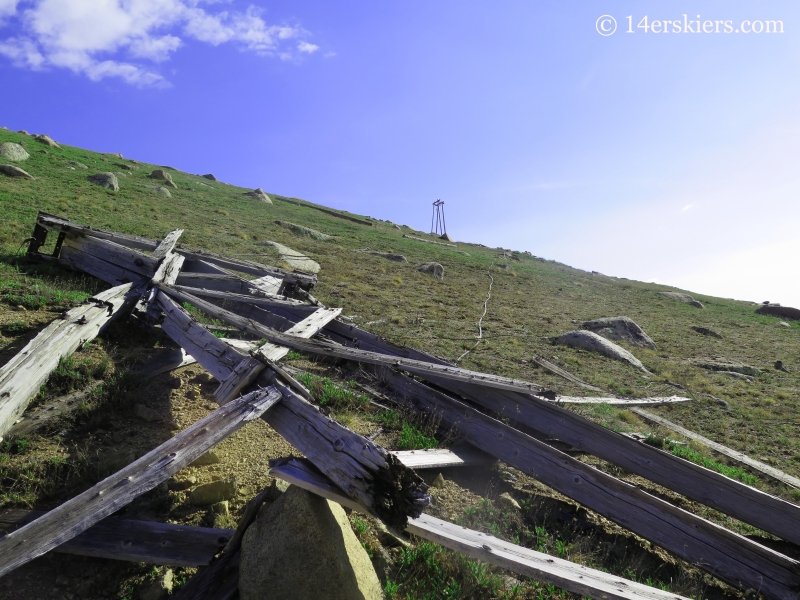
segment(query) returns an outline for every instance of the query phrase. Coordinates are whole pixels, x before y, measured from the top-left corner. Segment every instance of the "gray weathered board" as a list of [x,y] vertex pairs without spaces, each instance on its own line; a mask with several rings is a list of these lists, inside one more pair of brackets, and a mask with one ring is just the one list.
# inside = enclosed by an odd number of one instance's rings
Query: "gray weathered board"
[[[584,596],[601,600],[615,599],[622,600],[687,600],[680,596],[613,575],[599,571],[504,541],[491,535],[475,531],[424,514],[417,518],[409,520],[406,532],[434,542],[480,560]],[[368,509],[346,497],[330,480],[300,459],[274,461],[270,474],[358,512],[369,513]]]
[[[55,548],[54,552],[171,566],[196,567],[209,564],[216,554],[224,548],[234,534],[235,530],[189,526],[116,518],[112,516],[104,519],[70,540]],[[32,511],[17,509],[0,510],[0,534],[11,532],[44,515],[43,511]]]
[[0,539],[0,577],[16,568],[70,540],[129,503],[138,496],[152,489],[189,464],[250,421],[260,416],[281,399],[281,393],[273,388],[258,391],[234,400],[194,424],[116,473],[103,480],[91,488],[28,524]]

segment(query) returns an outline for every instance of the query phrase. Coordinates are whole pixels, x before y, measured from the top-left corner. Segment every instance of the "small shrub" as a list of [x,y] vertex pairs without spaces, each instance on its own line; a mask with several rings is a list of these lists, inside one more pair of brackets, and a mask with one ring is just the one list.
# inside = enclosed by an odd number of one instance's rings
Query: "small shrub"
[[433,437],[427,435],[412,425],[404,422],[398,445],[399,450],[431,449],[438,447],[438,441]]

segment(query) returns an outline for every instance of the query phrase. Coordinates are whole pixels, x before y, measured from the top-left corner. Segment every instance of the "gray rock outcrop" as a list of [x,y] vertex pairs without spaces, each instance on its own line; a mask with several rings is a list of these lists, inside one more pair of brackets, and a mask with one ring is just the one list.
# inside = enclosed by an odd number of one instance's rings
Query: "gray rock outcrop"
[[310,228],[305,226],[282,220],[276,220],[275,223],[290,230],[296,234],[314,239],[320,241],[326,241],[332,239],[332,236]]
[[60,149],[60,145],[53,140],[46,134],[41,134],[33,137],[40,142],[45,144],[50,147]]
[[13,165],[5,164],[0,164],[0,172],[7,176],[12,177],[21,177],[30,179],[34,179],[34,177],[24,170],[20,168]]
[[278,500],[261,510],[257,520],[247,529],[242,542],[241,559],[239,574],[239,592],[242,600],[260,600],[264,598],[279,600],[302,599],[349,600],[379,600],[383,598],[380,581],[366,552],[356,537],[341,506],[295,486],[291,486]]
[[719,339],[722,339],[723,336],[716,332],[708,328],[699,326],[692,326],[691,329],[700,334]]
[[554,339],[554,343],[573,347],[582,348],[590,351],[599,353],[614,359],[624,361],[647,373],[649,373],[641,362],[632,354],[623,348],[604,338],[593,332],[580,330],[568,332]]
[[719,358],[699,359],[692,361],[696,366],[714,371],[723,372],[734,372],[750,376],[756,376],[760,374],[762,370],[737,361],[717,357]]
[[102,172],[86,177],[90,182],[101,187],[111,190],[115,192],[119,190],[118,178],[113,172]]
[[161,180],[166,183],[164,184],[177,189],[177,185],[173,181],[170,173],[162,169],[156,169],[151,172],[149,177],[152,179]]
[[213,181],[218,181],[218,180],[214,175],[209,173],[209,174],[202,175],[203,178]]
[[755,311],[758,314],[778,317],[786,319],[800,321],[800,309],[789,307],[784,307],[777,304],[764,304]]
[[291,267],[309,273],[318,273],[321,265],[309,257],[280,243],[267,240],[268,241],[259,242],[258,245],[272,248],[280,255],[280,259],[287,263]]
[[11,142],[0,143],[0,158],[14,162],[19,162],[28,159],[30,155],[27,152],[21,145]]
[[593,332],[607,339],[626,342],[634,346],[656,349],[656,345],[653,341],[633,320],[626,316],[620,316],[616,317],[608,317],[585,322],[583,324],[583,328]]
[[443,280],[444,276],[444,267],[440,263],[432,262],[427,262],[417,265],[416,269],[421,272],[426,273],[430,275],[439,280]]
[[694,299],[691,295],[683,293],[677,292],[657,292],[661,295],[671,299],[677,300],[681,302],[686,303],[698,308],[704,308],[704,305],[700,302]]
[[408,262],[405,256],[399,254],[376,252],[378,251],[370,251],[367,253],[384,258],[391,261],[403,263],[407,263]]
[[260,200],[265,203],[269,204],[273,204],[272,200],[266,192],[262,188],[258,188],[250,192],[245,193],[246,196],[253,197]]
[[166,187],[162,186],[145,186],[149,189],[154,191],[158,195],[167,198],[171,198],[172,194],[170,192]]
[[81,169],[88,170],[88,166],[84,164],[77,161],[71,160],[67,160],[66,163],[74,166]]

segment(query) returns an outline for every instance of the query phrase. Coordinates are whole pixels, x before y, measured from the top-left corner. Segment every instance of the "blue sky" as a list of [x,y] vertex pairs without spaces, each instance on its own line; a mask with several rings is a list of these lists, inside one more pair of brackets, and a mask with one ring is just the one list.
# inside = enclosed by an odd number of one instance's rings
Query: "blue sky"
[[[444,199],[449,233],[456,239],[524,250],[586,270],[679,286],[700,293],[800,306],[800,202],[800,42],[800,4],[787,2],[627,2],[616,0],[581,2],[437,0],[268,2],[177,0],[0,0],[0,126],[50,134],[57,141],[202,173],[211,172],[224,181],[297,197],[426,229],[433,199]],[[725,26],[752,28],[771,20],[782,20],[784,33],[723,33]],[[602,15],[614,16],[618,28],[612,36],[599,35],[596,24]],[[658,34],[638,27],[645,16],[672,31]],[[685,12],[693,32],[679,33],[662,21],[683,22]],[[712,23],[709,33],[698,32],[697,16]]]

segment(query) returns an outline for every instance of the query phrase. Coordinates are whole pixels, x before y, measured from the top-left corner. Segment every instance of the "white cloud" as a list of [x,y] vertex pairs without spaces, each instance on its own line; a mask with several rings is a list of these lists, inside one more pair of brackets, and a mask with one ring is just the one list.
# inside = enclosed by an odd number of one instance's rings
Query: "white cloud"
[[[243,51],[290,60],[304,54],[312,54],[319,47],[303,40],[309,33],[297,26],[271,25],[264,21],[261,10],[253,6],[242,12],[222,11],[210,12],[200,5],[226,4],[226,0],[20,0],[0,0],[0,20],[5,16],[16,20],[24,34],[0,41],[0,55],[7,57],[17,67],[36,69],[60,67],[84,74],[94,81],[113,76],[136,86],[160,86],[165,84],[165,79],[140,61],[162,62],[167,60],[190,39],[216,46],[225,43],[234,43]],[[287,45],[288,40],[299,40],[295,48]]]
[[688,204],[682,208],[681,211],[682,212],[686,212],[692,208],[693,208],[694,205],[692,204]]

